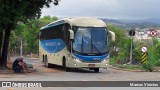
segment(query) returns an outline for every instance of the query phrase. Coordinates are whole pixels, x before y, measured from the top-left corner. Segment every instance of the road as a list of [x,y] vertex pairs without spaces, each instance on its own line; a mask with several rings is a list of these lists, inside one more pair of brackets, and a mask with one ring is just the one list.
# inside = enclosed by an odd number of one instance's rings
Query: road
[[[66,72],[61,68],[63,67],[54,66],[51,68],[46,68],[44,67],[42,62],[37,59],[30,59],[26,58],[25,61],[29,63],[32,63],[36,71],[31,73],[27,73],[15,74],[17,73],[9,74],[0,74],[0,80],[3,81],[160,81],[160,72],[131,72],[127,71],[117,70],[111,68],[105,69],[100,69],[100,72],[98,73],[96,73],[93,71],[88,70],[84,69],[75,69],[70,72]],[[87,90],[89,89],[83,88],[58,88],[61,90],[81,90]],[[46,89],[41,89],[44,90],[54,90],[51,88],[44,88]],[[93,88],[89,87],[93,90],[97,90],[97,88]],[[20,88],[16,88],[15,90],[21,90]],[[40,90],[35,88],[31,90]],[[8,90],[4,88],[3,88],[2,90]],[[24,88],[23,90],[25,90]],[[123,90],[125,90],[124,88]]]

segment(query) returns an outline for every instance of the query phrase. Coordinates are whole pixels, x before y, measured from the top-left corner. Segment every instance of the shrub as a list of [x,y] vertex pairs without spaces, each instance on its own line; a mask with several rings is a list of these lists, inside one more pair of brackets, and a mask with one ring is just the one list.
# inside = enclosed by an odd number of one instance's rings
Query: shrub
[[154,64],[152,62],[148,61],[146,61],[146,63],[142,65],[143,68],[147,71],[148,71],[152,72],[154,68]]
[[117,61],[115,57],[111,58],[110,57],[109,64],[111,64],[112,65],[117,63]]
[[160,60],[158,60],[155,64],[156,66],[160,66]]

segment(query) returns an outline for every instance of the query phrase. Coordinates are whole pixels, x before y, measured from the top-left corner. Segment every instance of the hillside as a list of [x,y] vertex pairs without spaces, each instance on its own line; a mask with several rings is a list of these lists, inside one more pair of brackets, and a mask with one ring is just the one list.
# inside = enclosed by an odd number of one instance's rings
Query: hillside
[[101,20],[102,20],[108,24],[113,24],[120,27],[127,28],[134,28],[138,27],[140,28],[144,28],[151,27],[149,28],[156,27],[160,27],[160,17],[159,19],[155,18],[147,19],[131,20],[127,19],[111,19],[101,18]]

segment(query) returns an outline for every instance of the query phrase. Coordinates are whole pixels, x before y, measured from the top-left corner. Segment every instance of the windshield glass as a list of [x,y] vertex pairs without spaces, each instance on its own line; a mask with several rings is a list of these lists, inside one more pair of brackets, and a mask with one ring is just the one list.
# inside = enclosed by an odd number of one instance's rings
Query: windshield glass
[[102,53],[100,54],[107,52],[108,48],[108,42],[107,38],[108,38],[107,34],[106,29],[105,27],[79,27],[78,29],[77,27],[77,32],[76,32],[74,41],[73,46],[73,50],[80,53],[89,54],[93,54]]

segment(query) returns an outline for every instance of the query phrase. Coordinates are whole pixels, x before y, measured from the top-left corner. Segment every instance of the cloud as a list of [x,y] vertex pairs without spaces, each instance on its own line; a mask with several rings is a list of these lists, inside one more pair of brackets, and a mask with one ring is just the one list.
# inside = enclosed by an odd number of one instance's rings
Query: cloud
[[160,16],[160,13],[158,9],[160,8],[160,0],[61,0],[58,6],[51,5],[51,8],[43,8],[42,13],[43,17],[44,15],[61,16],[68,16],[66,17],[75,16],[83,16],[100,17],[118,18],[156,18]]

